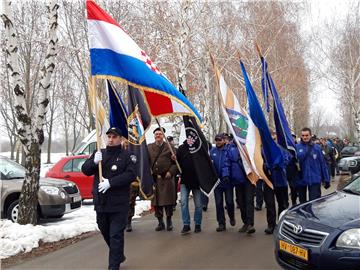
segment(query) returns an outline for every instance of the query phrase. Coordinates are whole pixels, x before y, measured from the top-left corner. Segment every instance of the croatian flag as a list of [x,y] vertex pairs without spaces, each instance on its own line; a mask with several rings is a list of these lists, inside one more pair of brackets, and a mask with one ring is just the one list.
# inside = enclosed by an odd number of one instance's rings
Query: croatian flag
[[194,107],[172,84],[161,72],[157,66],[153,63],[149,57],[134,41],[114,19],[92,1],[88,0],[86,3],[88,20],[88,26],[91,66],[91,75],[101,78],[125,80],[129,84],[143,91],[152,115],[156,116],[174,114],[195,116],[200,123],[202,118]]

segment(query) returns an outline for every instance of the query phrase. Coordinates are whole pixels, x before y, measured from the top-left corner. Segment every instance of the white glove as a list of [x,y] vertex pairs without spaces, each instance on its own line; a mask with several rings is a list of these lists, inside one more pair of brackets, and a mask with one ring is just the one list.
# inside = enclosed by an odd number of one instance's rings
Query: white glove
[[101,160],[102,162],[102,153],[101,151],[97,151],[94,156],[94,162],[97,166]]
[[98,191],[104,193],[110,188],[110,185],[109,180],[103,177],[102,179],[104,180],[98,184]]

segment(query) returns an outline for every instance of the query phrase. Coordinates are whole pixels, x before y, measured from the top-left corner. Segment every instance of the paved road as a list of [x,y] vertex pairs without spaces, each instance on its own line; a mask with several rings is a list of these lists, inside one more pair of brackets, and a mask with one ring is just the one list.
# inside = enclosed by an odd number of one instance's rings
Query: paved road
[[[258,270],[265,269],[280,269],[277,265],[273,253],[273,237],[264,234],[266,221],[265,210],[255,213],[255,221],[256,233],[252,235],[241,234],[237,232],[240,225],[240,215],[238,210],[236,215],[238,223],[234,228],[229,226],[227,232],[216,232],[216,221],[214,205],[212,197],[210,208],[203,216],[203,230],[200,234],[179,235],[182,228],[179,205],[175,213],[174,220],[175,229],[171,232],[155,232],[156,221],[152,214],[134,222],[134,231],[126,234],[125,247],[127,260],[120,269],[254,269]],[[107,248],[100,234],[94,236],[62,249],[15,266],[12,269],[107,269]]]

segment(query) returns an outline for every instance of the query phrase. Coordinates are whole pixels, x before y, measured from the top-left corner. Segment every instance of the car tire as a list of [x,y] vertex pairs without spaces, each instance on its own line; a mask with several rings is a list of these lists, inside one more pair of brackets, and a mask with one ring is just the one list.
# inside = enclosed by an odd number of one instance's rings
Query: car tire
[[19,209],[19,201],[18,199],[11,203],[7,210],[7,218],[16,224],[18,215]]
[[[18,199],[11,203],[7,210],[7,215],[6,217],[10,220],[15,223],[17,223],[17,219],[19,211],[19,201]],[[40,214],[38,209],[37,214],[37,222],[35,223],[38,223],[40,219]]]

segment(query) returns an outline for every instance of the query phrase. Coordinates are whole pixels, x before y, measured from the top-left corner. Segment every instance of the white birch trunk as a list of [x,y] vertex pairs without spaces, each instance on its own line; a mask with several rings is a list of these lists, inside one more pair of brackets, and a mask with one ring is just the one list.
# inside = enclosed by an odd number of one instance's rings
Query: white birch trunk
[[[178,81],[183,87],[186,92],[187,89],[187,83],[186,79],[188,59],[186,44],[189,34],[189,28],[186,22],[188,18],[187,14],[190,5],[189,1],[181,1],[180,22],[179,36],[177,45],[177,49],[179,58],[179,62]],[[174,123],[172,128],[172,132],[174,139],[175,146],[179,144],[179,139],[181,131],[181,126],[183,121],[182,117],[176,116],[174,119]]]
[[45,120],[46,108],[48,104],[47,92],[50,86],[51,75],[55,65],[54,58],[56,55],[55,50],[57,42],[56,34],[57,26],[57,14],[58,6],[56,2],[51,2],[49,9],[50,13],[50,34],[49,49],[46,58],[45,64],[42,70],[42,77],[39,85],[40,89],[38,103],[34,111],[27,111],[26,107],[24,87],[22,83],[17,55],[18,47],[18,42],[11,14],[11,2],[8,0],[3,2],[4,8],[4,12],[1,16],[5,26],[6,38],[6,53],[8,56],[8,67],[11,74],[12,84],[16,98],[15,100],[16,116],[19,123],[19,127],[17,131],[25,153],[25,179],[19,201],[19,211],[18,222],[21,224],[36,224],[38,220],[38,214],[37,209],[38,199],[37,194],[39,187],[41,144],[45,141],[42,128]]

